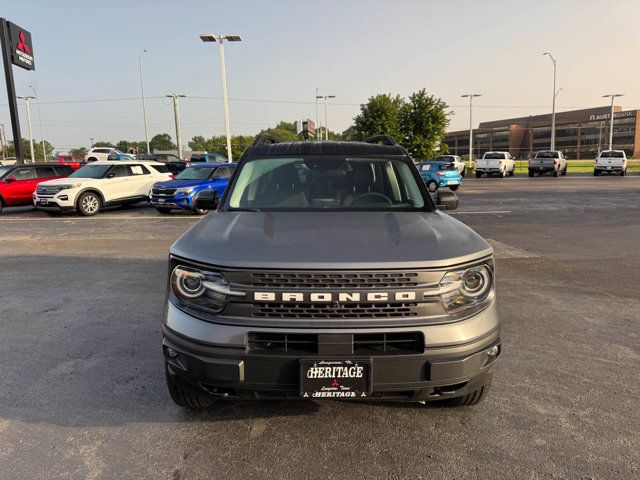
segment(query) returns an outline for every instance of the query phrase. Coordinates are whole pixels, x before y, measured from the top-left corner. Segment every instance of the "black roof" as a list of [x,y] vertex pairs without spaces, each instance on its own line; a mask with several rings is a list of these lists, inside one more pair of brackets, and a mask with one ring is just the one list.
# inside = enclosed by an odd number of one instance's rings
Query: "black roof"
[[347,141],[297,141],[295,142],[261,143],[255,144],[244,151],[243,157],[279,155],[291,156],[292,155],[370,155],[399,156],[409,156],[404,148],[396,144],[391,145],[374,143]]
[[[59,166],[68,167],[70,163],[60,163],[56,161],[57,162],[43,162],[31,163],[27,163],[20,165],[16,163],[17,164],[9,165],[5,165],[3,166],[10,167],[22,167],[43,166]],[[76,162],[70,162],[73,163],[78,163]]]

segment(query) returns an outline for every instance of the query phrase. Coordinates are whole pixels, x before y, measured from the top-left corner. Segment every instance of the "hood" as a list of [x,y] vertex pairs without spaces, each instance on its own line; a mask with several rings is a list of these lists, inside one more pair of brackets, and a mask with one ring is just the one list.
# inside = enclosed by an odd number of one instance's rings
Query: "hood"
[[55,185],[68,184],[83,183],[88,181],[92,181],[97,180],[92,178],[84,178],[74,177],[72,178],[66,177],[59,178],[45,181],[38,184],[41,185]]
[[179,238],[171,248],[172,254],[199,262],[223,267],[293,269],[373,269],[445,267],[477,259],[492,254],[492,247],[469,227],[441,212],[213,212],[205,217]]
[[155,183],[153,187],[160,188],[183,188],[195,186],[208,185],[214,184],[220,181],[218,180],[215,181],[206,179],[207,180],[170,180],[162,182]]

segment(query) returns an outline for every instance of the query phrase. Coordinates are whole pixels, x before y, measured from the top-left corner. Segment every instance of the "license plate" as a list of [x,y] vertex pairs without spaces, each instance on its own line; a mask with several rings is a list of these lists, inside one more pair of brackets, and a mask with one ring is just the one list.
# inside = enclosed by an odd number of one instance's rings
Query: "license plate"
[[347,360],[343,359],[333,360],[301,359],[300,364],[300,397],[311,399],[353,399],[369,397],[371,390],[371,371],[372,365],[370,360]]
[[158,202],[160,204],[164,204],[167,202],[163,199],[159,199]]
[[41,205],[48,205],[48,201],[47,199],[43,199],[40,201]]

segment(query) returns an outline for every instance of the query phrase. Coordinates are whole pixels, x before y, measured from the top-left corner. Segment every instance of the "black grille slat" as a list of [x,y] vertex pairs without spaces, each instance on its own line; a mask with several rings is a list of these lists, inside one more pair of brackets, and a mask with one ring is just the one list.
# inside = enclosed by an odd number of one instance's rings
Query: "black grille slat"
[[60,185],[38,185],[36,191],[37,195],[54,195],[58,193],[63,190],[62,186]]
[[303,319],[301,318],[346,319],[369,318],[400,318],[417,316],[417,303],[394,303],[342,304],[337,305],[329,304],[314,304],[308,303],[304,304],[288,303],[254,303],[252,316],[262,318]]
[[152,195],[162,196],[166,196],[170,197],[175,195],[176,189],[153,188],[152,188]]
[[[353,355],[386,355],[419,354],[424,352],[424,335],[420,332],[396,332],[392,333],[353,334]],[[248,337],[248,350],[254,352],[263,352],[296,355],[301,353],[312,354],[318,354],[318,335],[311,334],[249,332]]]
[[287,288],[314,288],[337,289],[390,288],[399,287],[404,288],[417,286],[419,277],[418,272],[372,272],[338,273],[288,272],[276,273],[254,273],[250,275],[252,287]]

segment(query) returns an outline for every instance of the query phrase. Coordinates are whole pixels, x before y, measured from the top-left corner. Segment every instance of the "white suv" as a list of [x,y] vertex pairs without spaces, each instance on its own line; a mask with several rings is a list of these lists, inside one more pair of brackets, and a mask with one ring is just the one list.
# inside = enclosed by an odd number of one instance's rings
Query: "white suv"
[[62,211],[76,211],[82,215],[89,216],[97,214],[103,207],[136,203],[148,200],[151,187],[154,183],[169,180],[174,177],[165,165],[157,162],[115,161],[97,161],[83,166],[68,177],[43,182],[38,185],[33,195],[34,204],[37,208],[49,213],[54,213]]
[[104,161],[108,160],[109,155],[114,155],[123,154],[118,150],[113,148],[107,147],[91,147],[87,152],[84,157],[85,161],[87,162]]

